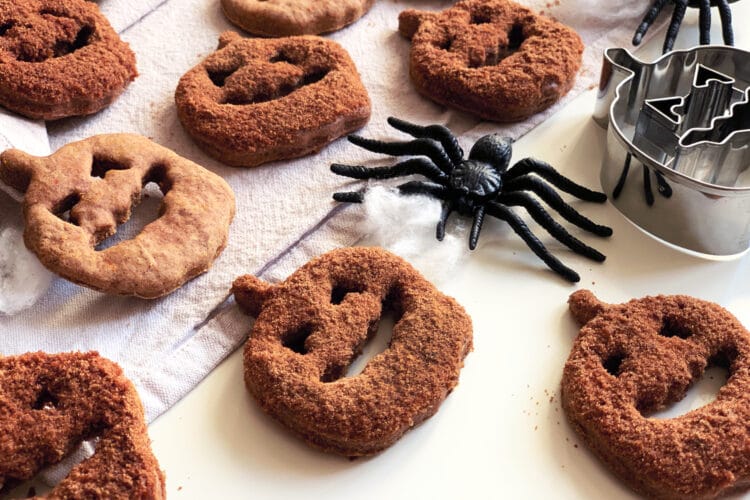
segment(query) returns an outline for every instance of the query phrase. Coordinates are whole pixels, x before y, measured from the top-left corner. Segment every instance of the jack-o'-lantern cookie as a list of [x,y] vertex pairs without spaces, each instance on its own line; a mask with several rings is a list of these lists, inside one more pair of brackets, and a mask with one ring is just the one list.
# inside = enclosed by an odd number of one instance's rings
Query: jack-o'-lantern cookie
[[131,382],[125,378],[119,366],[92,352],[56,354],[32,353],[19,356],[0,357],[0,493],[23,481],[30,479],[44,467],[58,463],[75,450],[82,442],[98,438],[94,455],[77,465],[47,496],[35,498],[75,499],[90,498],[123,498],[156,500],[165,498],[164,476],[151,450],[141,402]]
[[[0,155],[0,181],[24,193],[25,243],[47,268],[73,282],[107,293],[152,298],[163,296],[208,269],[226,245],[229,225],[235,212],[233,193],[224,180],[204,168],[141,136],[125,134],[98,135],[65,146],[49,157],[34,157],[17,150],[8,150]],[[147,225],[133,238],[104,249],[96,248],[130,218],[131,210],[140,200],[143,187],[150,182],[156,183],[164,195],[157,219]]]
[[[456,301],[444,295],[401,258],[377,248],[347,248],[333,251],[307,263],[281,284],[272,286],[252,276],[244,276],[235,281],[233,290],[237,303],[256,318],[244,351],[245,383],[265,411],[317,448],[347,456],[371,455],[387,448],[414,426],[433,415],[457,383],[464,358],[473,345],[471,319]],[[371,359],[359,376],[346,377],[346,370],[360,354],[365,343],[377,331],[379,319],[386,309],[394,311],[397,317],[388,349]]]
[[121,40],[94,3],[82,0],[0,0],[0,105],[30,118],[49,120],[96,113],[111,103],[137,75],[135,57],[128,45]]
[[250,167],[275,160],[299,157],[315,152],[334,140],[363,126],[370,117],[370,101],[354,64],[345,50],[337,43],[320,37],[308,36],[273,39],[244,39],[235,33],[227,32],[221,36],[218,50],[182,77],[177,88],[175,98],[179,117],[186,130],[207,153],[228,165]]
[[221,0],[222,6],[227,18],[237,26],[255,35],[271,37],[326,33],[336,31],[354,22],[367,13],[375,0]]
[[509,0],[462,0],[443,12],[435,13],[412,10],[403,11],[399,17],[399,31],[405,37],[412,40],[410,55],[410,75],[418,91],[438,103],[463,110],[487,120],[505,122],[522,120],[550,106],[571,89],[582,60],[583,45],[580,38],[574,30]]
[[[750,333],[727,311],[718,305],[686,296],[665,296],[649,297],[615,305],[602,303],[588,290],[572,294],[569,301],[571,313],[582,327],[564,369],[562,383],[562,404],[575,430],[612,471],[638,492],[654,498],[712,498],[749,485],[750,481]],[[713,402],[675,418],[648,418],[652,413],[682,399],[691,385],[713,364],[728,368],[729,377]]]

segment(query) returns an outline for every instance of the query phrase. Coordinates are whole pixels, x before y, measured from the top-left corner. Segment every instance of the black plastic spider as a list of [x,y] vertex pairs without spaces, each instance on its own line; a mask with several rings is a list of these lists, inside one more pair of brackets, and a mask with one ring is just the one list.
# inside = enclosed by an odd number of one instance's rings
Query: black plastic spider
[[[599,262],[604,261],[606,256],[577,239],[551,217],[541,204],[524,191],[534,193],[564,218],[579,227],[599,236],[611,236],[612,230],[608,227],[596,224],[578,212],[561,198],[550,184],[583,200],[602,203],[607,199],[605,194],[590,190],[570,180],[559,173],[549,164],[530,158],[522,159],[509,168],[513,140],[494,134],[482,137],[473,146],[466,161],[456,138],[449,129],[441,125],[420,126],[392,117],[387,120],[391,126],[416,138],[405,142],[382,142],[351,134],[348,141],[370,151],[396,156],[419,156],[390,166],[373,168],[351,165],[333,164],[330,169],[336,174],[358,179],[385,179],[417,174],[427,177],[430,181],[409,181],[398,186],[400,193],[428,195],[442,200],[442,212],[435,232],[438,240],[444,239],[446,221],[452,211],[473,218],[468,247],[473,250],[477,244],[483,221],[486,214],[506,221],[538,257],[542,259],[552,270],[571,282],[580,281],[579,275],[552,255],[521,219],[508,206],[523,206],[536,222],[558,240],[577,253]],[[364,199],[362,192],[338,192],[333,195],[335,201],[361,203]]]
[[734,45],[734,39],[730,4],[739,0],[655,0],[651,7],[646,13],[636,31],[632,42],[635,46],[640,44],[644,35],[656,19],[661,11],[668,2],[672,2],[675,6],[663,46],[663,53],[671,51],[677,36],[680,27],[688,7],[699,9],[700,45],[710,44],[711,7],[718,7],[721,20],[723,40],[726,45]]

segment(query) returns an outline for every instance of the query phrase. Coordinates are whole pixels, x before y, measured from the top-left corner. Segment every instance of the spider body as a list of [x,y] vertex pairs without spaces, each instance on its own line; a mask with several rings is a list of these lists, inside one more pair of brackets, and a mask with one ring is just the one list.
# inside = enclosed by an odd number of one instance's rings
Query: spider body
[[645,15],[636,31],[632,42],[635,46],[640,44],[644,35],[656,19],[668,2],[674,4],[674,8],[663,46],[663,53],[671,51],[688,7],[699,9],[699,21],[700,45],[710,44],[711,12],[711,7],[717,7],[720,15],[723,40],[726,45],[734,45],[734,37],[730,4],[739,0],[655,0]]
[[[485,215],[490,215],[505,221],[550,268],[571,282],[580,281],[579,275],[552,255],[521,219],[508,207],[523,206],[536,222],[558,240],[576,252],[596,261],[603,261],[605,256],[577,239],[558,223],[530,193],[534,194],[571,223],[598,236],[610,236],[612,232],[610,228],[596,224],[582,215],[560,197],[553,186],[584,200],[602,203],[607,200],[604,194],[590,190],[566,178],[546,163],[527,157],[510,167],[513,139],[493,134],[482,137],[474,144],[466,160],[455,136],[445,127],[440,125],[420,126],[392,117],[387,120],[393,127],[414,137],[414,141],[386,142],[367,139],[356,135],[349,135],[350,142],[371,151],[397,156],[415,156],[391,166],[370,168],[358,165],[333,164],[330,169],[337,174],[358,179],[384,179],[414,175],[426,177],[426,181],[412,180],[399,185],[398,189],[403,194],[424,194],[442,200],[442,212],[436,228],[437,240],[444,239],[446,221],[452,212],[474,219],[468,243],[471,250],[476,247]],[[362,192],[341,192],[333,194],[334,199],[343,202],[361,203],[364,199]]]

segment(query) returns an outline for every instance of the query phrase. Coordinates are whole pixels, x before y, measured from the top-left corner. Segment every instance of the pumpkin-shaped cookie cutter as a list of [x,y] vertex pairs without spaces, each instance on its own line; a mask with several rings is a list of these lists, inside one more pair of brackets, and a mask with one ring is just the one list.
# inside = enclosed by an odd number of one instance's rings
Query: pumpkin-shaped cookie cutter
[[[596,122],[607,129],[606,149],[601,171],[601,184],[616,208],[632,222],[658,239],[704,257],[713,258],[728,258],[740,255],[750,247],[750,76],[750,53],[733,47],[705,46],[665,54],[652,63],[643,63],[624,49],[616,48],[605,50],[602,74],[594,117]],[[633,167],[643,164],[642,174]],[[652,182],[660,195],[655,197]]]

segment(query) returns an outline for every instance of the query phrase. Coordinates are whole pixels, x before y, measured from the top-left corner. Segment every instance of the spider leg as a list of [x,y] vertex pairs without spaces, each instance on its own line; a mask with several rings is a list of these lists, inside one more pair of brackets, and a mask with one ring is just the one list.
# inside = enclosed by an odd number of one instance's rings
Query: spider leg
[[568,221],[583,229],[599,236],[610,236],[612,233],[612,229],[606,226],[597,224],[581,214],[563,200],[550,186],[536,178],[527,175],[513,179],[506,184],[505,188],[505,192],[529,190],[538,196],[546,203]]
[[387,142],[369,139],[354,134],[347,136],[350,142],[367,150],[378,153],[387,154],[393,156],[426,156],[445,173],[449,173],[453,170],[454,166],[446,152],[438,141],[427,138],[423,138],[402,142]]
[[531,158],[525,158],[518,162],[508,170],[505,176],[506,179],[514,179],[527,174],[532,173],[536,174],[549,182],[556,187],[582,200],[600,203],[604,203],[608,197],[603,193],[594,191],[574,182],[561,174],[553,167],[549,164],[545,162]]
[[711,9],[710,0],[700,0],[699,13],[699,27],[700,45],[705,45],[710,44],[711,14]]
[[726,45],[734,45],[734,36],[732,24],[732,17],[731,8],[727,0],[718,0],[717,4],[721,20],[723,40]]
[[539,203],[526,193],[519,192],[515,193],[505,193],[499,197],[498,203],[508,206],[521,206],[525,208],[536,222],[541,226],[552,236],[575,252],[597,262],[603,262],[606,257],[598,251],[582,242],[569,233],[565,228],[555,221],[545,209]]
[[452,201],[443,201],[441,215],[436,228],[436,237],[438,241],[443,241],[445,234],[445,226],[448,218],[453,209]]
[[658,186],[657,190],[663,197],[668,198],[672,197],[673,192],[671,187],[667,181],[661,173],[657,171],[654,171]]
[[359,165],[331,164],[331,171],[336,174],[357,179],[387,179],[391,178],[417,174],[422,175],[436,182],[446,178],[446,174],[427,158],[413,158],[391,166],[371,168]]
[[643,174],[644,194],[648,205],[651,206],[654,204],[654,200],[653,191],[651,186],[651,182],[650,171],[644,164],[643,169]]
[[363,193],[359,192],[337,192],[333,194],[333,200],[340,202],[357,203],[361,203],[364,201],[364,197]]
[[481,230],[485,215],[486,208],[484,206],[480,206],[475,212],[472,227],[470,234],[469,243],[469,249],[473,250],[476,248],[479,236]]
[[448,194],[448,189],[444,186],[433,182],[417,181],[410,181],[397,186],[397,187],[401,193],[407,195],[418,194],[422,194],[434,197],[440,199],[446,199]]
[[526,224],[510,209],[498,203],[487,204],[487,213],[508,223],[514,231],[520,236],[530,249],[554,271],[570,282],[576,282],[580,281],[580,276],[573,270],[566,266],[549,252],[540,240],[531,232]]
[[389,117],[387,120],[391,126],[416,138],[426,138],[435,140],[441,143],[442,146],[452,161],[456,164],[460,163],[463,159],[463,151],[459,144],[457,139],[449,129],[442,125],[437,125],[422,126],[405,121],[395,117]]
[[616,199],[619,197],[624,187],[629,172],[632,155],[628,153],[620,176],[612,194],[613,198]]
[[656,19],[663,8],[666,4],[668,0],[656,0],[651,7],[646,13],[641,23],[636,30],[632,41],[633,45],[639,45],[641,42],[643,37]]
[[687,8],[687,0],[674,0],[675,6],[667,33],[665,37],[663,48],[663,53],[671,52],[672,49],[682,22],[684,18]]

